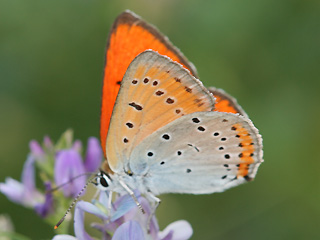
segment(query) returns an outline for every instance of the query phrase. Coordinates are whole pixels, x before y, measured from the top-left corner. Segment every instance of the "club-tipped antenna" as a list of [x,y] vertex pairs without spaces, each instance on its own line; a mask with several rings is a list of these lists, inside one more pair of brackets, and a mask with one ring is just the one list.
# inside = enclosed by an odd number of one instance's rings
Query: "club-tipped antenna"
[[71,210],[82,194],[85,189],[86,189],[90,182],[91,184],[93,181],[96,177],[96,176],[93,178],[88,180],[84,186],[80,191],[77,196],[76,196],[71,204],[65,213],[65,214],[54,227],[54,229],[57,229],[65,219],[68,214]]

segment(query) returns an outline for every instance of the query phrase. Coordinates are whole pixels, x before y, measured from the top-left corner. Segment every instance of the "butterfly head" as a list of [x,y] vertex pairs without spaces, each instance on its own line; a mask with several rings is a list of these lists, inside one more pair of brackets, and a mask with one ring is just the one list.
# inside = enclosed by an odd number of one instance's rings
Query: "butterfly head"
[[100,169],[100,172],[96,175],[94,184],[95,184],[97,188],[104,191],[109,190],[112,186],[112,179],[109,174]]

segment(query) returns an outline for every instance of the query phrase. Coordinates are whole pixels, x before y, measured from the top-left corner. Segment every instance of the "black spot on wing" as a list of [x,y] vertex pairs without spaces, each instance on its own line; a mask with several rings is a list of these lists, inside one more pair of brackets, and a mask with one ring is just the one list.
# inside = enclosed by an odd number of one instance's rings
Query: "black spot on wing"
[[174,80],[177,82],[181,83],[181,79],[180,79],[176,77],[174,77]]
[[163,91],[159,90],[154,93],[158,96],[160,96],[164,94],[164,92]]
[[205,128],[201,126],[200,127],[199,125],[198,130],[203,132],[204,130],[205,132]]
[[192,89],[186,86],[185,87],[186,92],[191,93],[192,93]]
[[166,102],[169,104],[173,104],[174,103],[174,99],[170,98],[167,98]]
[[140,111],[144,108],[143,107],[133,102],[129,103],[129,106],[131,106],[135,108],[136,110]]
[[170,139],[170,136],[168,134],[164,134],[162,137],[163,139],[168,140]]
[[192,118],[192,121],[195,123],[199,123],[201,121],[197,118]]

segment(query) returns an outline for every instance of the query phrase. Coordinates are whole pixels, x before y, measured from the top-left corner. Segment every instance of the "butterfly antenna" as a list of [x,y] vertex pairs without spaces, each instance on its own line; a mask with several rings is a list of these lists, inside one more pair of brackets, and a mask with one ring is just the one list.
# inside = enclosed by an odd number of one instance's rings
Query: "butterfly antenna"
[[88,180],[84,186],[80,191],[77,196],[76,196],[71,204],[65,213],[65,214],[54,227],[54,229],[57,229],[65,219],[68,214],[71,210],[82,194],[89,184],[90,182],[91,184],[96,177],[93,178]]
[[81,174],[70,179],[69,181],[62,184],[56,187],[46,191],[45,193],[48,194],[46,193],[51,193],[63,187],[68,184],[74,180],[83,176],[95,174],[93,173],[85,173]]

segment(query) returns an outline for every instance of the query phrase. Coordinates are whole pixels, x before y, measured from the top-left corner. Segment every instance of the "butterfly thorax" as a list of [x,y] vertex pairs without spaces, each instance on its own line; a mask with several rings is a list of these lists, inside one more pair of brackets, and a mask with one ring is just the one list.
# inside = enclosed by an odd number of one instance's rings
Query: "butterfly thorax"
[[132,172],[128,173],[124,171],[123,173],[118,173],[108,174],[108,176],[111,181],[108,182],[107,187],[102,186],[101,182],[100,185],[100,189],[103,190],[107,190],[119,193],[120,194],[126,194],[129,192],[124,188],[124,184],[125,185],[132,190],[132,191],[137,190],[142,194],[146,194],[150,191],[147,186],[146,183],[147,179],[146,176],[138,175],[137,175],[133,173]]

